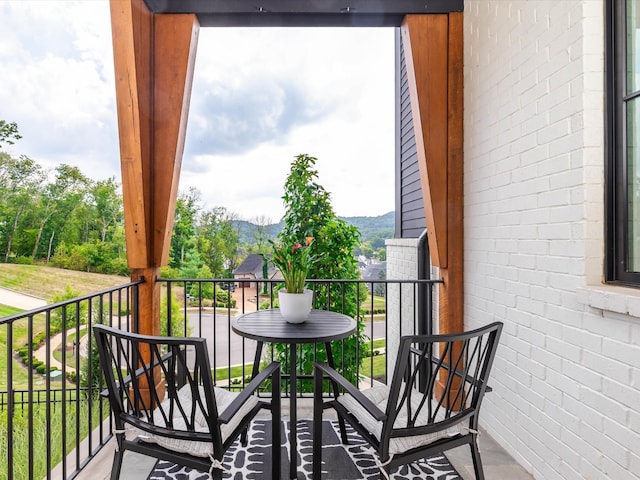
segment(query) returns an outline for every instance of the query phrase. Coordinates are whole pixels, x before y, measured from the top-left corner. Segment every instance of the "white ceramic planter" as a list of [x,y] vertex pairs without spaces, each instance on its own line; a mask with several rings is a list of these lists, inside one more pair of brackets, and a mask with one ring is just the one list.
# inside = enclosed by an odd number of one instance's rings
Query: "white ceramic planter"
[[303,293],[289,293],[284,289],[278,290],[280,309],[281,314],[286,321],[290,323],[302,323],[307,319],[311,311],[313,296],[313,291],[305,289]]

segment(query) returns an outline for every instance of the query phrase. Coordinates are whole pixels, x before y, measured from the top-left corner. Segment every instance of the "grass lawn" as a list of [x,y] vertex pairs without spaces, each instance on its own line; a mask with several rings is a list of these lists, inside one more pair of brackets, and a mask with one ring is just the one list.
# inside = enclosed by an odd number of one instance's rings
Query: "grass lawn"
[[22,311],[24,311],[23,310],[8,306],[0,304],[0,317],[4,317],[7,316],[15,314],[13,313],[18,313]]
[[[229,375],[227,367],[220,368],[216,369],[215,374],[215,380],[218,381],[228,380],[228,378],[241,378],[243,375],[243,368],[241,364],[237,366],[231,367]],[[244,376],[250,376],[252,372],[253,364],[244,364]]]
[[[127,283],[130,281],[129,277],[82,272],[36,265],[0,264],[0,286],[19,292],[35,296],[51,303],[56,295],[64,293],[67,286],[80,295],[86,294]],[[6,389],[7,326],[2,325],[0,329],[0,366],[0,389]],[[28,337],[27,319],[14,323],[13,330],[13,351],[25,345]],[[14,357],[13,364],[14,389],[26,387],[28,378],[26,368]],[[44,316],[36,316],[33,323],[33,336],[45,329],[45,323]],[[0,318],[21,311],[17,309],[0,305]],[[39,374],[35,381],[40,381]]]
[[[0,366],[0,390],[6,390],[7,386],[6,361],[7,353],[8,325],[0,325]],[[12,358],[12,365],[13,387],[16,389],[26,389],[28,384],[28,371],[21,361],[17,360],[15,354]],[[13,352],[26,344],[28,339],[28,319],[13,322],[12,334],[13,338],[13,345],[11,349]],[[45,318],[41,314],[33,318],[33,335],[45,330]],[[21,312],[22,310],[0,304],[0,317],[10,315]],[[41,381],[42,375],[36,375],[34,382]]]
[[368,377],[372,376],[372,377],[377,379],[384,378],[386,371],[386,355],[382,354],[380,355],[376,355],[369,357],[363,359],[362,364],[360,368],[360,374]]
[[0,264],[0,286],[37,297],[51,302],[55,295],[64,293],[66,287],[69,286],[75,291],[82,295],[124,284],[130,281],[129,277],[82,272],[36,265]]
[[[373,295],[373,310],[384,310],[386,305],[385,297]],[[364,310],[371,310],[372,306],[372,300],[370,295],[369,298],[360,304],[360,308]]]

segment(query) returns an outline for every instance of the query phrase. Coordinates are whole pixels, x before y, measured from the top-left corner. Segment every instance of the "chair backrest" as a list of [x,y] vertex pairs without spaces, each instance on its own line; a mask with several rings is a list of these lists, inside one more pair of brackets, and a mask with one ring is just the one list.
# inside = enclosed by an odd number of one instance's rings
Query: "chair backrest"
[[393,377],[391,382],[386,414],[388,419],[383,426],[381,441],[388,443],[391,437],[422,435],[437,432],[469,420],[467,427],[477,430],[477,415],[487,384],[503,324],[497,322],[478,329],[458,334],[402,336]]
[[100,358],[100,362],[117,428],[122,429],[124,423],[128,423],[144,431],[172,439],[211,442],[214,448],[221,448],[222,442],[219,425],[217,421],[218,415],[206,342],[204,338],[184,338],[153,336],[130,333],[102,325],[95,325],[94,330]]

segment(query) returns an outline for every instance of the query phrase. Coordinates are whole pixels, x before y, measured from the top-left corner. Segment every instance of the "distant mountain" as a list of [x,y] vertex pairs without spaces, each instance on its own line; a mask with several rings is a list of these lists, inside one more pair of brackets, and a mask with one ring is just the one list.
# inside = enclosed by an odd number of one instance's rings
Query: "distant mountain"
[[[255,236],[258,230],[258,226],[248,221],[242,220],[236,220],[232,222],[237,228],[239,235],[240,244],[251,244],[255,243]],[[278,223],[265,226],[265,232],[269,238],[274,238],[283,229],[283,221]]]
[[362,216],[360,217],[340,217],[348,223],[358,228],[361,234],[361,241],[365,241],[374,236],[386,238],[393,238],[395,226],[395,212],[392,211],[381,216],[371,217]]
[[[362,242],[375,238],[393,238],[395,225],[395,213],[393,211],[383,215],[372,217],[363,216],[349,217],[339,217],[347,223],[356,227],[360,231]],[[255,242],[255,235],[258,229],[258,226],[250,222],[242,220],[238,220],[233,222],[238,230],[241,243],[246,243],[251,244]],[[267,234],[273,239],[283,229],[283,222],[267,225],[265,228]]]

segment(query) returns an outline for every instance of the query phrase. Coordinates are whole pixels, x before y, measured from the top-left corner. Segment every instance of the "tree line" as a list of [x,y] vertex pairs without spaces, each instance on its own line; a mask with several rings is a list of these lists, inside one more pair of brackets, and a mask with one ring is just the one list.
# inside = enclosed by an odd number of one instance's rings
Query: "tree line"
[[[68,269],[99,273],[128,275],[121,184],[113,177],[103,180],[92,180],[77,167],[63,164],[49,170],[27,155],[11,156],[4,147],[13,144],[21,138],[16,124],[0,120],[0,260],[5,263],[44,264]],[[240,245],[238,232],[233,222],[239,218],[224,207],[204,208],[200,200],[200,192],[193,188],[178,196],[170,253],[169,266],[164,269],[163,276],[188,278],[227,277],[246,254],[263,252],[267,244],[267,231],[258,224],[253,245]]]
[[[16,124],[0,120],[0,263],[41,264],[74,270],[108,274],[128,275],[121,184],[113,177],[103,180],[92,180],[77,167],[63,164],[49,170],[27,155],[11,156],[3,147],[13,144],[21,138]],[[163,268],[162,275],[167,278],[231,278],[233,271],[249,253],[269,253],[269,241],[280,234],[280,228],[275,232],[269,218],[260,215],[252,219],[250,233],[241,231],[243,223],[238,215],[221,206],[207,208],[202,204],[200,192],[195,187],[179,194],[176,205],[168,266]],[[372,233],[367,239],[361,239],[352,248],[352,254],[363,254],[384,260],[384,239],[393,235],[385,230]]]

